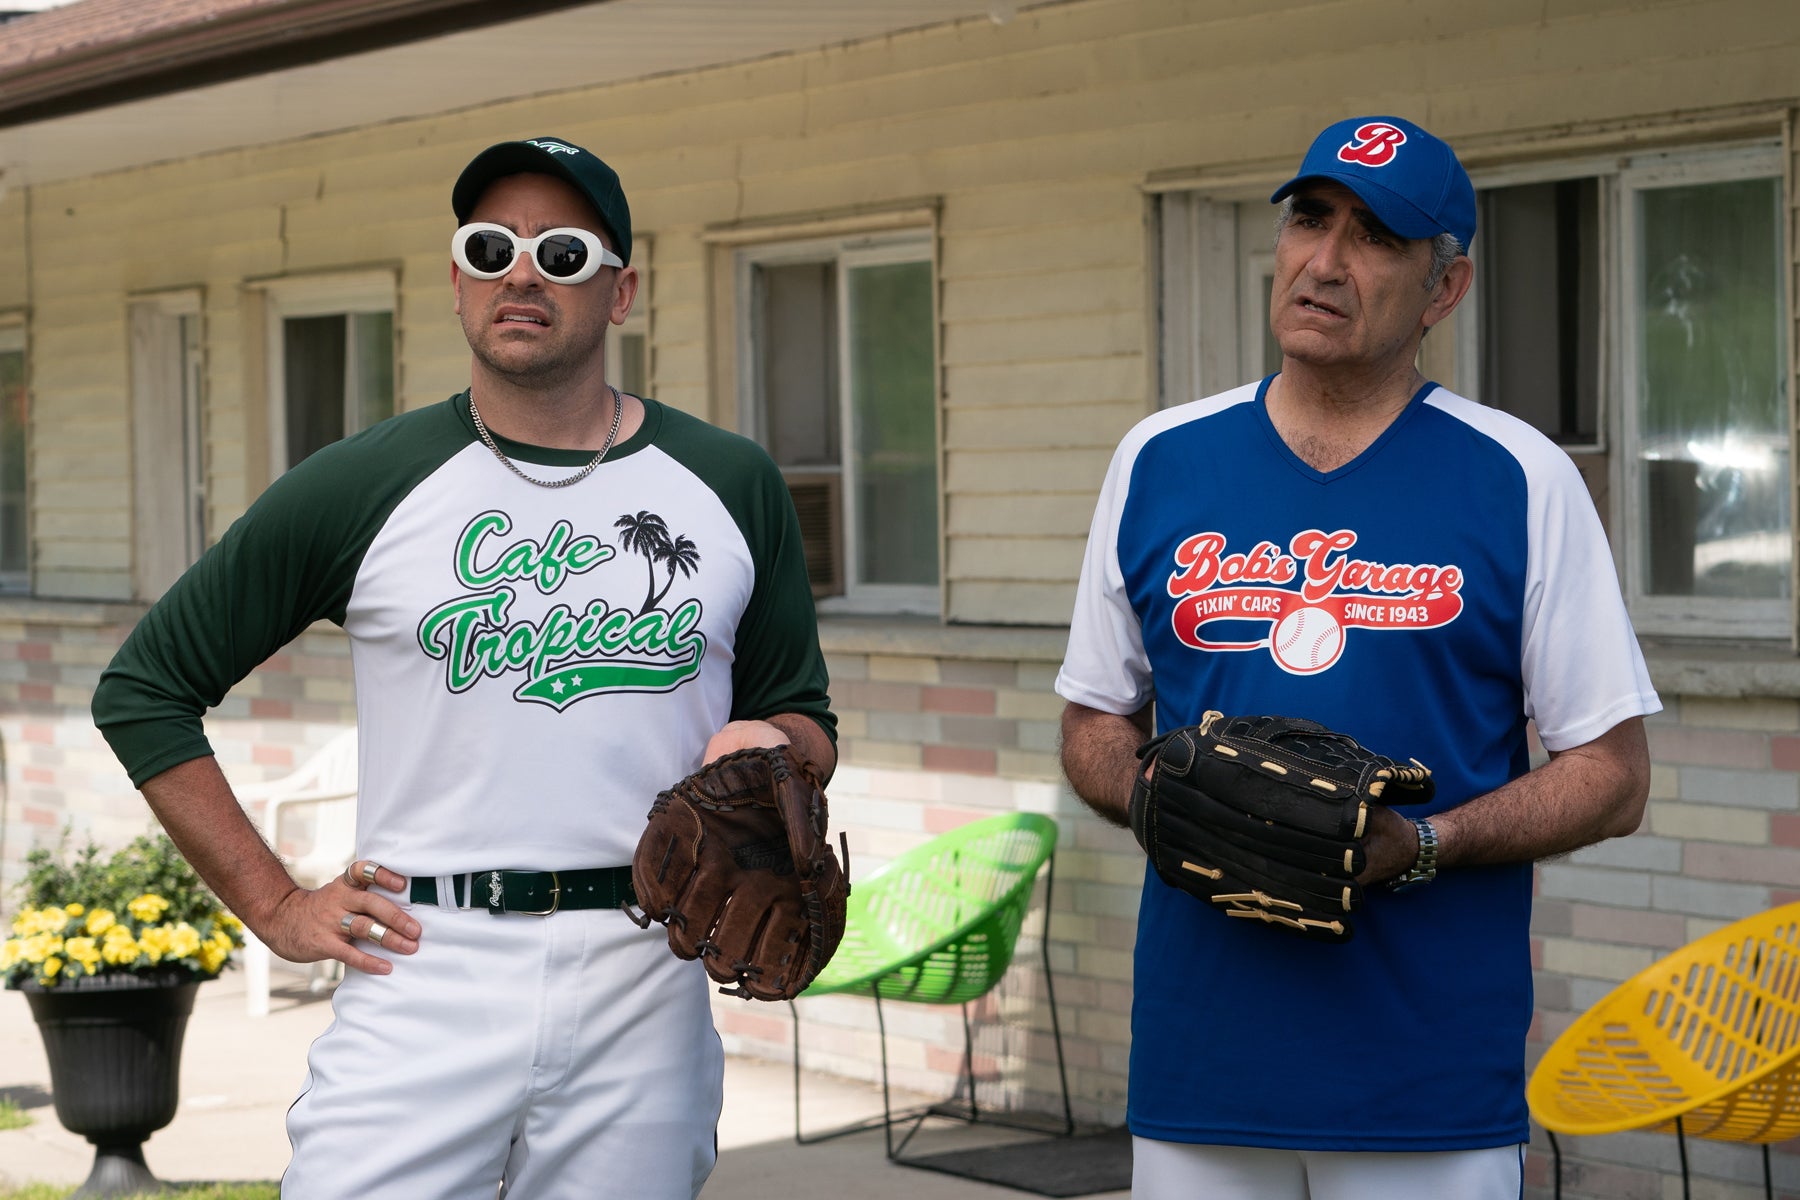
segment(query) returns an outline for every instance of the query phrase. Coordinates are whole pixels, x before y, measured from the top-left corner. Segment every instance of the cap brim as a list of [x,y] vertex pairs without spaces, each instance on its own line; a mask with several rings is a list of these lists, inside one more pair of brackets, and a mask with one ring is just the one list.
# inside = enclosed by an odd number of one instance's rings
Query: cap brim
[[1271,203],[1278,203],[1312,180],[1324,180],[1340,184],[1348,188],[1367,204],[1376,217],[1390,230],[1401,237],[1417,240],[1435,238],[1439,233],[1450,232],[1408,200],[1374,182],[1365,175],[1333,172],[1316,172],[1297,176],[1284,185],[1271,196]]

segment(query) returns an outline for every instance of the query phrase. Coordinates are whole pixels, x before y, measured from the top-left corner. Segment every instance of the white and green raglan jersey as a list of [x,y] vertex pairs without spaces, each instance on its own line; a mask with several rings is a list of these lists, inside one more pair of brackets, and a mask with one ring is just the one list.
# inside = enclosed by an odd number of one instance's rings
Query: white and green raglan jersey
[[[357,852],[405,874],[438,875],[499,868],[552,870],[628,864],[654,795],[699,765],[707,738],[729,720],[801,712],[835,733],[796,516],[779,472],[756,444],[646,399],[643,428],[611,452],[599,470],[569,488],[543,488],[511,474],[477,438],[465,393],[324,448],[279,478],[141,621],[103,675],[92,703],[96,722],[136,784],[210,751],[200,716],[260,663],[320,618],[340,624],[351,638],[361,749]],[[572,475],[593,455],[500,442],[503,450],[538,479]]]

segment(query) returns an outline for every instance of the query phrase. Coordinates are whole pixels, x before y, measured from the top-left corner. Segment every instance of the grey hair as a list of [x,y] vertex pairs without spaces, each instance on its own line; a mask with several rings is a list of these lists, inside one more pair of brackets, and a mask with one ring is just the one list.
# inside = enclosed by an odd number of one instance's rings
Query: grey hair
[[1464,248],[1455,236],[1447,232],[1441,232],[1431,240],[1431,265],[1424,284],[1426,290],[1434,289],[1442,279],[1449,266],[1459,257],[1464,254]]
[[[1434,235],[1430,242],[1431,262],[1423,287],[1427,290],[1435,288],[1455,259],[1463,255],[1465,249],[1455,236],[1447,232]],[[1292,218],[1296,197],[1290,194],[1281,201],[1275,224],[1276,240]]]

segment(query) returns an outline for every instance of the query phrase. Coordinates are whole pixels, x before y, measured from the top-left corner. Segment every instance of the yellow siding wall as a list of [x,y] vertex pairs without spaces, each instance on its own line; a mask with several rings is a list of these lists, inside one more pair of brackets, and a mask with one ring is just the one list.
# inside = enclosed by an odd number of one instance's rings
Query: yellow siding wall
[[[27,193],[20,187],[4,187],[5,175],[0,173],[0,237],[15,247],[22,247],[26,225]],[[15,255],[14,264],[10,269],[0,271],[0,313],[18,312],[27,305],[26,273],[21,260]]]
[[[32,221],[36,431],[37,588],[40,594],[116,598],[130,594],[129,528],[115,519],[130,498],[124,302],[130,292],[199,285],[206,293],[212,529],[216,534],[260,486],[260,400],[245,279],[390,264],[398,273],[402,405],[428,404],[463,386],[467,353],[448,307],[448,184],[472,152],[494,140],[550,132],[591,145],[622,171],[642,236],[654,239],[653,391],[671,404],[729,422],[732,404],[712,395],[727,337],[710,327],[714,261],[701,237],[707,227],[924,198],[938,200],[948,613],[953,621],[1064,622],[1093,498],[1118,435],[1154,405],[1153,237],[1140,184],[1153,172],[1293,162],[1317,127],[1348,112],[1400,112],[1451,138],[1491,144],[1579,125],[1653,123],[1678,113],[1785,102],[1800,90],[1800,6],[1763,0],[1335,0],[1076,0],[995,24],[982,20],[733,67],[547,96],[33,189]],[[0,202],[0,232],[21,217],[17,189]]]

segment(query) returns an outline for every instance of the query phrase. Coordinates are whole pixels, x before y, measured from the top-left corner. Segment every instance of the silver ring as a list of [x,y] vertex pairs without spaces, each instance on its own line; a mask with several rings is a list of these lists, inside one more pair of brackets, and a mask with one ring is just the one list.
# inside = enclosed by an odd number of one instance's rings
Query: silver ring
[[387,927],[378,922],[372,920],[369,929],[365,935],[367,939],[376,944],[381,945],[385,936],[389,931]]
[[380,869],[379,865],[372,861],[365,860],[362,865],[360,873],[365,886],[373,885],[376,881],[377,874]]
[[339,925],[341,931],[347,936],[353,936],[352,927],[355,914],[347,913],[340,918]]

